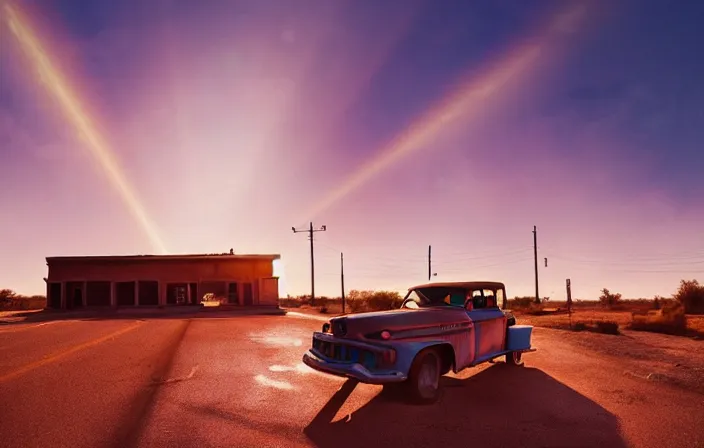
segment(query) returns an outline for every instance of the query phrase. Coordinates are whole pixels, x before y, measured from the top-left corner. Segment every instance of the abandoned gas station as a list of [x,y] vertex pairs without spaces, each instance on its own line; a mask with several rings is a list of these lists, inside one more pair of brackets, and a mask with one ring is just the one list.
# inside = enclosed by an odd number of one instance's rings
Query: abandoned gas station
[[196,305],[205,300],[218,300],[223,303],[242,306],[263,305],[278,306],[278,277],[274,276],[273,261],[280,259],[279,255],[239,255],[231,254],[157,255],[51,257],[47,257],[48,275],[46,279],[48,307],[56,309],[73,309],[81,307],[130,307],[143,306]]

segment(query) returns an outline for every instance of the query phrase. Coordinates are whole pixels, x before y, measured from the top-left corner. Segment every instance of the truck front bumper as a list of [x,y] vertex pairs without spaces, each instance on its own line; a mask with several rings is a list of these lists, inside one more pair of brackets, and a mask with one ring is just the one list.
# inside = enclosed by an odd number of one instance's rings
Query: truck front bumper
[[309,349],[303,356],[303,360],[304,364],[318,371],[329,374],[342,377],[353,378],[363,383],[372,384],[384,384],[402,382],[408,378],[404,373],[396,371],[380,373],[373,372],[358,363],[340,362],[329,361],[320,357]]

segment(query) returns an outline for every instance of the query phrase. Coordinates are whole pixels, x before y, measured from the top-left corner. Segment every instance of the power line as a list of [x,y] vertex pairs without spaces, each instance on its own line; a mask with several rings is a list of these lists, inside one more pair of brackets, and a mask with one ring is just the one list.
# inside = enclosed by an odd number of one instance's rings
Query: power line
[[623,273],[637,273],[641,274],[654,273],[669,273],[692,274],[702,274],[702,269],[690,269],[682,268],[674,269],[676,268],[668,269],[632,269],[627,267],[623,268],[615,267],[604,267],[593,265],[586,265],[578,267],[581,270],[612,272]]
[[603,260],[591,259],[578,259],[556,255],[552,255],[552,258],[573,263],[584,263],[589,264],[593,263],[613,265],[638,265],[646,267],[653,264],[657,266],[669,265],[673,266],[686,265],[693,265],[704,264],[704,258],[697,260],[692,259],[690,260],[677,261],[671,260],[636,260],[638,259],[625,261],[602,259]]
[[[496,258],[500,258],[523,253],[528,251],[532,251],[532,247],[527,247],[521,249],[498,253],[488,253],[484,255],[477,255],[477,252],[457,252],[443,255],[443,260],[439,261],[433,260],[432,264],[436,266],[460,263],[465,261],[482,260]],[[406,262],[410,264],[422,260],[428,262],[428,256],[422,257],[415,257],[403,255],[396,257],[392,257],[364,254],[365,260],[376,260],[389,262],[391,264],[396,265],[400,263]],[[340,248],[334,247],[318,241],[318,245],[325,247],[332,252],[339,253],[343,251]],[[449,260],[447,255],[452,256]],[[472,255],[466,257],[463,255]]]
[[[664,260],[687,260],[704,259],[704,249],[687,252],[682,252],[682,251],[658,254],[654,253],[644,256],[629,256],[629,259],[633,261],[639,261],[648,262],[646,261],[660,262]],[[549,248],[545,250],[550,254],[555,254],[566,259],[576,260],[580,260],[580,258],[575,258],[559,255],[560,251],[554,251]],[[598,262],[603,260],[586,259],[582,258],[581,260],[586,260]],[[538,248],[542,250],[542,247]]]
[[[510,264],[514,264],[529,261],[533,259],[533,257],[526,257],[510,261],[506,261],[476,266],[470,266],[469,269],[476,269],[480,269],[490,267],[502,266]],[[444,272],[466,272],[468,269],[466,268],[457,268],[453,269],[445,269]]]
[[499,258],[523,253],[534,250],[530,247],[519,250],[508,252],[496,254],[490,254],[482,256],[478,256],[458,258],[457,259],[438,262],[434,263],[437,265],[454,264],[465,261],[482,260],[494,258]]

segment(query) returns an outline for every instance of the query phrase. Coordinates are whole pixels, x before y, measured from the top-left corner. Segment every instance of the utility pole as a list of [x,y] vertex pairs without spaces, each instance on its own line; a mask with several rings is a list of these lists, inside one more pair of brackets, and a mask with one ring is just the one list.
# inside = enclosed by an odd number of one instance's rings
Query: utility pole
[[342,252],[340,257],[341,265],[341,290],[342,310],[343,315],[345,312],[345,297],[344,276],[344,267],[343,254]]
[[314,229],[312,221],[310,224],[309,229],[305,230],[299,230],[292,226],[292,231],[295,233],[304,232],[308,232],[309,235],[310,245],[311,275],[311,306],[314,306],[315,298],[315,290],[314,283],[315,285],[314,264],[314,240],[313,236],[314,232],[326,231],[326,226],[324,225],[319,229]]
[[566,278],[567,305],[569,316],[569,320],[570,328],[572,328],[572,308],[571,287],[571,280]]
[[431,265],[431,245],[429,245],[428,250],[428,281],[432,280],[431,279],[432,273],[431,275],[432,270]]
[[540,304],[539,290],[538,281],[538,269],[537,246],[537,228],[538,227],[534,226],[533,233],[534,258],[535,280],[535,303]]

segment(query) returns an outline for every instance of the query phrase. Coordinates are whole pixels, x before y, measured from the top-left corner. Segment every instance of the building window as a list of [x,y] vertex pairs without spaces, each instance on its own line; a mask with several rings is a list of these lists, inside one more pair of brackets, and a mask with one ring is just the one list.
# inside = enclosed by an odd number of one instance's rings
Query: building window
[[154,306],[159,305],[159,285],[158,281],[139,281],[139,305],[147,305]]
[[49,284],[49,294],[48,299],[49,307],[55,309],[61,309],[61,283],[57,282],[53,282]]
[[235,304],[239,304],[238,283],[229,283],[228,286],[228,303]]
[[252,283],[244,283],[243,286],[244,305],[253,305],[253,294]]
[[90,281],[86,283],[86,302],[87,306],[111,306],[111,281]]
[[66,282],[66,307],[70,309],[74,308],[78,308],[83,306],[83,282]]
[[115,286],[116,301],[118,306],[135,306],[135,282],[117,282]]
[[187,293],[188,283],[168,283],[167,286],[167,304],[187,304]]

